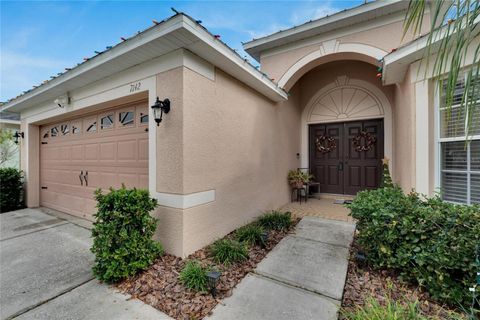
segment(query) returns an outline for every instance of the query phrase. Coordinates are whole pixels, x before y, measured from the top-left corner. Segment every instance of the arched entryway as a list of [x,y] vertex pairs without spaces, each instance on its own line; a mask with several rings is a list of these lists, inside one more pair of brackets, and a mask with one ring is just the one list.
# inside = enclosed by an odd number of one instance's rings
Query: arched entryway
[[309,168],[320,183],[320,193],[355,194],[361,190],[379,187],[382,171],[382,159],[386,157],[393,160],[393,137],[392,90],[383,87],[375,75],[376,67],[364,62],[350,60],[333,62],[313,69],[300,78],[296,85],[301,88],[302,95],[301,102],[303,107],[301,117],[301,145],[300,160],[302,168]]

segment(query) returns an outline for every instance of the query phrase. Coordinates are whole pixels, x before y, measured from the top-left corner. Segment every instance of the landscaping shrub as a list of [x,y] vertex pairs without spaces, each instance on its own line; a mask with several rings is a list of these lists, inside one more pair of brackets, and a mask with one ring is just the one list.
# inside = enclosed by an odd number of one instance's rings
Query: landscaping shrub
[[221,239],[213,243],[210,247],[210,251],[215,261],[222,264],[227,265],[240,261],[246,260],[248,256],[248,250],[244,244],[234,240],[225,239]]
[[267,212],[258,218],[257,223],[263,227],[267,229],[271,229],[280,230],[288,229],[292,224],[291,213],[286,211],[286,213],[278,211],[274,210]]
[[480,206],[457,205],[443,201],[438,197],[424,199],[414,192],[406,196],[399,187],[392,187],[360,192],[349,206],[353,218],[357,219],[358,242],[366,252],[368,262],[375,267],[385,267],[398,269],[403,279],[411,280],[426,288],[434,299],[447,302],[453,305],[471,305],[472,294],[469,290],[475,283],[476,272],[480,271],[480,267],[476,261],[476,251],[480,241]]
[[199,262],[195,260],[187,261],[185,266],[180,273],[179,278],[183,285],[188,288],[198,291],[204,292],[207,291],[207,275],[208,269],[201,266]]
[[240,228],[235,232],[235,236],[238,241],[241,242],[246,243],[250,245],[265,245],[264,240],[262,236],[262,234],[264,231],[263,227],[260,226],[255,224],[250,224]]
[[0,212],[5,212],[14,210],[19,209],[23,207],[23,172],[17,169],[13,168],[0,168]]
[[109,194],[102,194],[101,189],[95,190],[98,212],[94,215],[96,219],[92,230],[93,244],[91,250],[95,255],[95,263],[93,269],[94,275],[99,279],[106,282],[115,282],[133,275],[149,266],[163,251],[161,245],[151,239],[156,229],[157,220],[150,216],[149,212],[156,208],[157,200],[150,198],[148,190],[132,189],[127,189],[123,186],[119,190],[110,189]]

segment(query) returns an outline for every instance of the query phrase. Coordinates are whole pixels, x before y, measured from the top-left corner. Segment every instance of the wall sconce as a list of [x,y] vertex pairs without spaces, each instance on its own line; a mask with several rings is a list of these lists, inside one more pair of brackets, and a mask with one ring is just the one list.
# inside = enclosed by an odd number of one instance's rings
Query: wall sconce
[[19,138],[22,138],[23,140],[24,136],[24,132],[22,132],[16,131],[13,137],[15,138],[15,139],[14,143],[17,144],[19,143]]
[[67,94],[66,96],[62,96],[55,99],[54,102],[58,107],[63,108],[64,108],[66,104],[70,104],[70,98]]
[[162,101],[157,97],[155,104],[151,107],[153,110],[154,114],[154,118],[158,127],[162,119],[163,113],[167,114],[170,110],[170,100],[167,98]]

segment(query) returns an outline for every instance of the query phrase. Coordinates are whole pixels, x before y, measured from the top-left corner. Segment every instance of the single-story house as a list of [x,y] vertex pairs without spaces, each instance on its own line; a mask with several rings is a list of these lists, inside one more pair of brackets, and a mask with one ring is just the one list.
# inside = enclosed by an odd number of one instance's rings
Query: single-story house
[[[291,191],[286,178],[289,169],[309,168],[320,184],[320,193],[353,195],[361,190],[379,187],[383,157],[389,158],[393,180],[408,192],[412,188],[429,196],[441,189],[446,200],[464,203],[480,203],[480,124],[476,128],[466,150],[464,134],[446,121],[443,97],[438,95],[437,80],[430,77],[428,72],[419,72],[426,37],[403,36],[403,27],[408,1],[392,0],[372,2],[245,43],[244,48],[261,66],[257,68],[188,15],[179,13],[128,38],[13,99],[5,103],[1,110],[20,113],[23,133],[21,165],[26,175],[27,207],[44,206],[89,219],[96,210],[92,192],[97,188],[120,187],[123,182],[128,187],[147,188],[160,205],[153,215],[160,219],[156,237],[168,251],[179,256],[185,256],[251,220],[265,210],[277,208],[290,201]],[[151,106],[167,106],[171,107],[157,126]],[[429,15],[424,18],[424,29],[428,31]]]

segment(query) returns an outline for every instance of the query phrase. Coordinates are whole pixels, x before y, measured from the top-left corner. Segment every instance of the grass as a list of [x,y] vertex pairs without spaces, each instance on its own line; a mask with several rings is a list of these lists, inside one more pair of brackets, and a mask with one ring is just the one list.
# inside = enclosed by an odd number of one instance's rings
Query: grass
[[254,224],[249,224],[238,229],[235,233],[235,238],[240,242],[245,243],[249,245],[265,245],[264,240],[262,236],[263,231],[264,233],[264,229],[262,226]]
[[265,213],[257,219],[257,224],[267,229],[274,230],[281,230],[288,229],[292,224],[291,213],[286,211],[286,213],[278,211],[273,210]]
[[215,261],[222,264],[227,265],[237,262],[241,261],[246,260],[248,256],[248,252],[247,247],[243,243],[233,240],[226,239],[222,239],[217,241],[210,246],[210,251]]
[[207,291],[207,274],[208,270],[202,266],[199,262],[195,260],[190,260],[192,261],[188,261],[180,273],[179,278],[182,284],[186,287],[192,289],[196,291],[205,292]]
[[381,305],[377,300],[372,297],[369,297],[366,302],[365,306],[358,307],[353,311],[347,311],[343,310],[342,313],[345,319],[352,320],[425,320],[429,319],[421,314],[418,305],[418,301],[412,302],[406,302],[402,303],[397,301],[394,301],[389,298],[385,301],[385,305]]

